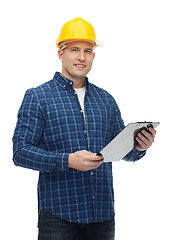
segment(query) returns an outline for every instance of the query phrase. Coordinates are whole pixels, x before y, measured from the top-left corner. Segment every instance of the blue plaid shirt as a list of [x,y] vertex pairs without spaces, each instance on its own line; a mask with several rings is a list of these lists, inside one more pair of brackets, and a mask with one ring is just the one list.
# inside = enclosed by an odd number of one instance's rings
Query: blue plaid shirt
[[[13,148],[14,154],[13,158],[15,165],[20,166],[39,171],[38,192],[38,210],[44,209],[67,221],[83,223],[102,222],[110,220],[114,217],[114,201],[113,186],[112,163],[104,163],[94,170],[84,172],[74,169],[68,168],[68,158],[70,153],[81,150],[86,150],[97,153],[108,143],[125,127],[118,107],[115,101],[111,95],[102,89],[95,86],[86,79],[86,93],[84,102],[85,112],[85,121],[78,99],[77,95],[73,88],[73,82],[65,78],[56,72],[52,80],[38,87],[27,90],[18,113],[18,119],[13,138]],[[134,149],[123,159],[127,161],[135,161],[141,158],[145,153]]]

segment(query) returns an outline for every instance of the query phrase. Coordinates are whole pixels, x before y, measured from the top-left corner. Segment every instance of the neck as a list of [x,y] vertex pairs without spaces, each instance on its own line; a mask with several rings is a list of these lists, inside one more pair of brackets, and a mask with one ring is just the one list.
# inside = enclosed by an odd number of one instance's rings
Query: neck
[[69,75],[68,77],[66,73],[65,75],[62,71],[61,75],[66,78],[72,81],[73,81],[74,85],[73,83],[73,88],[81,88],[85,86],[85,82],[86,78],[87,77],[75,78]]
[[73,87],[73,88],[77,88],[75,89],[79,88],[83,88],[85,85],[85,80],[81,82],[81,81],[76,82],[78,81],[72,81],[74,82]]

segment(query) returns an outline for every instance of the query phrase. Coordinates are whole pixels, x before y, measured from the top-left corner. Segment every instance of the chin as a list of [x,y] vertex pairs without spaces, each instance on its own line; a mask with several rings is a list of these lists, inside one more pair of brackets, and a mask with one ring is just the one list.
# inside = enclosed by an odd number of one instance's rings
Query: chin
[[75,74],[76,79],[77,78],[85,78],[87,73],[89,72],[86,73],[85,73],[77,74],[79,73]]

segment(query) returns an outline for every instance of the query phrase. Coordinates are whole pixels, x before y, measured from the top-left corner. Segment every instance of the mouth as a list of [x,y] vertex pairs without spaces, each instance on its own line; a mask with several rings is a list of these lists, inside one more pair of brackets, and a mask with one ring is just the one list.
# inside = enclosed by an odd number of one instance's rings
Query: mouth
[[74,64],[74,66],[75,66],[79,69],[83,69],[87,66],[86,65],[82,64]]

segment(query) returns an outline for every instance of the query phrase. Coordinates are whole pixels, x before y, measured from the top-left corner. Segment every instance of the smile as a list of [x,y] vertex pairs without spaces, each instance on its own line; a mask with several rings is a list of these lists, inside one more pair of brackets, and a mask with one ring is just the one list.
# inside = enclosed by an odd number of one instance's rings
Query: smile
[[79,68],[83,68],[87,66],[80,64],[74,64],[75,66]]

